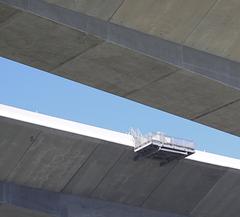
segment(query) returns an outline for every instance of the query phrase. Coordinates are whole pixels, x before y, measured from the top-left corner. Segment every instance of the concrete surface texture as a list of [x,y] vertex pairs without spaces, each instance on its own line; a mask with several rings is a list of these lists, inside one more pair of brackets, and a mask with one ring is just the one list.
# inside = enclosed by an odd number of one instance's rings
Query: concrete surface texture
[[217,0],[205,0],[201,1],[195,0],[168,0],[170,1],[162,0],[152,0],[148,1],[140,0],[141,1],[133,0],[126,0],[113,17],[111,21],[115,23],[133,28],[137,30],[168,39],[177,42],[183,43],[187,37],[205,16],[208,11],[213,5]]
[[6,199],[2,203],[0,213],[6,217],[66,217],[96,217],[94,216],[103,217],[120,217],[124,216],[129,217],[146,217],[144,216],[153,217],[187,217],[182,215],[177,215],[169,213],[150,210],[142,208],[136,207],[105,201],[94,199],[90,199],[79,196],[74,195],[70,195],[63,193],[57,193],[40,189],[32,188],[4,182],[0,182],[0,188],[4,188],[4,195]]
[[183,0],[179,1],[173,0],[167,1],[163,0],[139,1],[132,0],[118,1],[107,0],[75,1],[48,0],[28,1],[0,0],[0,55],[5,57],[96,88],[142,103],[238,136],[240,135],[239,122],[240,81],[239,72],[240,68],[238,42],[239,35],[238,20],[238,1],[213,0],[195,1]]
[[[176,216],[207,217],[238,217],[240,196],[239,191],[239,185],[240,173],[238,169],[229,168],[222,157],[222,165],[204,163],[204,157],[207,163],[208,153],[203,153],[203,162],[199,161],[197,156],[194,160],[186,159],[174,162],[160,167],[159,161],[150,159],[134,160],[135,154],[131,145],[111,142],[107,139],[98,139],[93,136],[85,136],[81,133],[73,133],[68,125],[66,131],[51,128],[51,122],[55,120],[49,117],[49,127],[31,123],[31,120],[43,120],[43,115],[29,113],[29,120],[25,117],[22,121],[11,118],[11,108],[6,118],[1,111],[0,124],[1,128],[0,135],[0,149],[4,150],[4,154],[0,155],[0,180],[7,184],[0,185],[0,200],[19,206],[35,210],[39,206],[46,207],[37,210],[52,214],[52,204],[58,203],[59,192],[86,198],[92,201],[85,216],[89,216],[89,211],[94,216],[111,216],[114,212],[109,210],[112,206],[108,204],[100,205],[107,209],[91,208],[95,204],[94,200],[105,201],[119,205],[124,204],[133,209],[128,216],[133,217],[137,216],[135,208],[139,208],[144,212],[152,211],[157,212],[157,216],[166,216],[161,213],[168,213],[170,217]],[[74,212],[66,217],[77,217],[78,210],[86,207],[76,202],[76,206],[72,207],[69,212]],[[19,185],[36,188],[36,190],[28,190],[30,195],[24,194],[25,190],[17,190]],[[51,196],[47,196],[52,202],[44,201],[45,190],[49,191]],[[13,115],[22,114],[22,110],[15,110]],[[109,135],[115,133],[109,130]],[[120,138],[125,134],[118,134]],[[70,201],[66,197],[63,201]],[[239,166],[239,161],[234,160]],[[35,191],[40,193],[35,195]],[[105,211],[109,215],[104,215]],[[118,217],[119,213],[114,216]],[[194,159],[194,155],[190,158]]]
[[53,215],[49,215],[47,214],[34,211],[22,208],[21,208],[14,206],[5,204],[1,204],[0,207],[0,216],[5,217],[54,217]]
[[46,2],[47,2],[61,6],[69,9],[88,14],[89,15],[97,17],[101,19],[107,20],[111,18],[121,5],[124,1],[124,0],[76,0],[67,1],[63,0],[46,0]]
[[[59,0],[47,0],[45,1],[63,7],[74,10],[104,19],[106,17],[111,18],[111,22],[121,25],[146,33],[179,43],[184,43],[189,46],[235,60],[239,61],[239,29],[240,23],[238,18],[240,3],[236,0],[204,0],[200,2],[197,0],[168,0],[151,0],[147,1],[141,0],[120,0],[116,1],[110,0],[100,0],[102,1],[93,0],[89,1],[83,0],[78,1],[74,0],[67,1]],[[105,16],[98,14],[105,14]]]

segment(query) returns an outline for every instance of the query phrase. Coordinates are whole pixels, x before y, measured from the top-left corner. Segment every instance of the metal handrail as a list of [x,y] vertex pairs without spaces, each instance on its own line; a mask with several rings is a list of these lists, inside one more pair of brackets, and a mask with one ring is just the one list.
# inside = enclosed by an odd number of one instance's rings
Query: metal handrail
[[132,130],[130,133],[132,134],[135,140],[135,148],[138,148],[143,146],[152,141],[156,141],[163,144],[167,144],[190,149],[195,149],[195,144],[193,141],[179,138],[169,136],[161,132],[151,133],[144,136],[139,132],[141,131],[137,131],[137,133]]

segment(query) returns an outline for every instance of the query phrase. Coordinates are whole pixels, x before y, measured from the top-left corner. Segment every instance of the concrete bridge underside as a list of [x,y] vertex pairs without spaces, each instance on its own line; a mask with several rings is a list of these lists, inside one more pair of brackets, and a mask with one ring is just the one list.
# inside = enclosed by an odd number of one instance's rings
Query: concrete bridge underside
[[81,0],[77,1],[49,0],[0,0],[0,56],[5,57],[81,83],[133,100],[238,136],[240,135],[240,112],[240,74],[240,25],[239,18],[240,2],[236,0],[167,0],[124,0]]
[[[203,152],[204,157],[202,162],[194,153],[193,158],[177,161],[161,166],[158,160],[147,159],[134,161],[135,154],[132,147],[128,143],[120,144],[113,141],[127,141],[132,139],[129,135],[85,126],[73,122],[69,123],[64,120],[56,119],[38,114],[7,108],[6,112],[0,112],[0,205],[0,216],[9,217],[86,217],[92,216],[107,217],[195,217],[238,217],[240,212],[239,204],[240,200],[240,171],[227,166],[226,161],[232,161],[234,166],[240,165],[238,160],[221,157],[221,165],[205,163],[209,157],[208,153]],[[105,132],[105,138],[97,138],[99,132]],[[77,134],[70,129],[82,129],[81,133]],[[20,114],[21,121],[15,118]],[[61,127],[53,130],[52,126]],[[39,126],[40,122],[47,126]],[[94,133],[90,136],[89,131]],[[217,155],[214,159],[215,163]]]

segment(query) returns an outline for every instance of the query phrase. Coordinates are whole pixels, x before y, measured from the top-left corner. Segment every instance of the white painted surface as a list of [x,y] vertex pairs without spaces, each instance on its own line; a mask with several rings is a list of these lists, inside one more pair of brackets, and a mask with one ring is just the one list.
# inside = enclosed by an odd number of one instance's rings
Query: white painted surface
[[16,108],[0,104],[0,116],[21,121],[29,123],[47,127],[76,134],[90,137],[123,145],[134,147],[134,140],[132,136],[127,134],[117,132],[101,128],[90,126],[88,125],[62,119],[49,116]]
[[[127,134],[117,132],[101,128],[91,126],[84,124],[79,123],[49,116],[20,109],[0,104],[0,116],[21,121],[29,123],[47,127],[59,130],[77,134],[90,137],[123,145],[127,146],[134,147],[134,140],[132,136]],[[237,169],[240,169],[240,160],[232,158],[214,154],[200,151],[196,151],[196,153],[186,158],[188,159],[205,163],[226,167]]]
[[207,163],[220,166],[232,168],[236,169],[240,169],[240,160],[220,155],[218,155],[206,152],[200,151],[196,151],[196,153],[186,158],[188,159],[205,163]]

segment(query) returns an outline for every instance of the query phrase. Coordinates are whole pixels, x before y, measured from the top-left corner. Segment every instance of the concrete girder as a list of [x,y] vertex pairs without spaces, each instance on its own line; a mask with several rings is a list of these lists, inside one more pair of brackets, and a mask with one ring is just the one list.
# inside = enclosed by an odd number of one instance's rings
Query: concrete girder
[[[0,215],[7,217],[76,217],[93,216],[116,217],[120,217],[124,216],[129,217],[142,217],[146,216],[153,217],[188,217],[188,215],[179,215],[171,213],[157,211],[109,202],[100,200],[81,197],[67,194],[54,192],[17,185],[12,183],[0,182]],[[224,175],[213,188],[211,194],[208,194],[204,199],[192,212],[191,216],[197,216],[206,217],[210,215],[214,217],[227,216],[237,217],[239,213],[240,209],[237,209],[239,200],[239,187],[237,187],[239,182],[239,171],[230,171]],[[233,194],[229,194],[229,189],[232,189]],[[155,200],[151,202],[156,202],[159,200]]]
[[152,217],[186,217],[186,216],[149,210],[142,208],[133,207],[94,199],[83,198],[83,197],[54,192],[17,185],[12,183],[0,182],[0,198],[2,198],[0,208],[0,215],[3,215],[5,217],[22,217],[20,216],[29,217],[83,217],[87,216],[110,217],[120,217],[124,216],[129,217],[143,217],[147,216]]
[[[182,19],[173,19],[181,4],[177,0],[172,0],[167,3],[163,1],[128,1],[102,1],[102,5],[107,4],[107,17],[103,16],[104,7],[96,7],[97,1],[92,1],[88,4],[83,0],[77,5],[71,1],[67,3],[63,1],[51,1],[52,5],[46,1],[20,0],[0,0],[2,12],[0,16],[0,55],[47,71],[142,103],[236,135],[240,135],[240,131],[238,125],[240,118],[238,113],[240,96],[239,90],[240,86],[240,80],[239,76],[240,64],[236,58],[231,60],[224,57],[217,56],[218,53],[211,54],[201,50],[197,47],[193,48],[182,42],[186,37],[190,40],[194,29],[202,23],[206,17],[223,4],[217,3],[216,1],[206,0],[197,8],[197,12],[187,10]],[[156,8],[169,8],[169,13],[166,19],[170,23],[166,34],[160,32],[165,29],[166,25],[160,14],[154,22],[155,15],[150,16],[154,4]],[[137,29],[136,19],[146,5],[146,27],[152,23],[153,30]],[[137,16],[130,16],[126,9],[130,5],[139,3],[139,7],[134,8],[133,13]],[[182,31],[178,30],[174,33],[176,26],[180,26],[179,21],[187,24]],[[226,119],[223,126],[218,120],[222,118]],[[192,5],[197,5],[196,1],[189,1]],[[193,19],[186,22],[192,15]],[[165,84],[166,88],[162,89]]]
[[[157,160],[151,159],[135,160],[133,136],[126,134],[89,126],[18,109],[7,106],[0,105],[0,150],[6,154],[0,154],[0,162],[2,162],[0,169],[0,203],[7,203],[11,205],[54,215],[63,214],[63,217],[78,217],[79,212],[87,216],[155,216],[161,216],[208,217],[210,212],[214,217],[238,217],[240,196],[239,192],[240,160],[225,157],[197,151],[193,155],[182,160],[163,165]],[[222,205],[216,209],[216,204]]]

